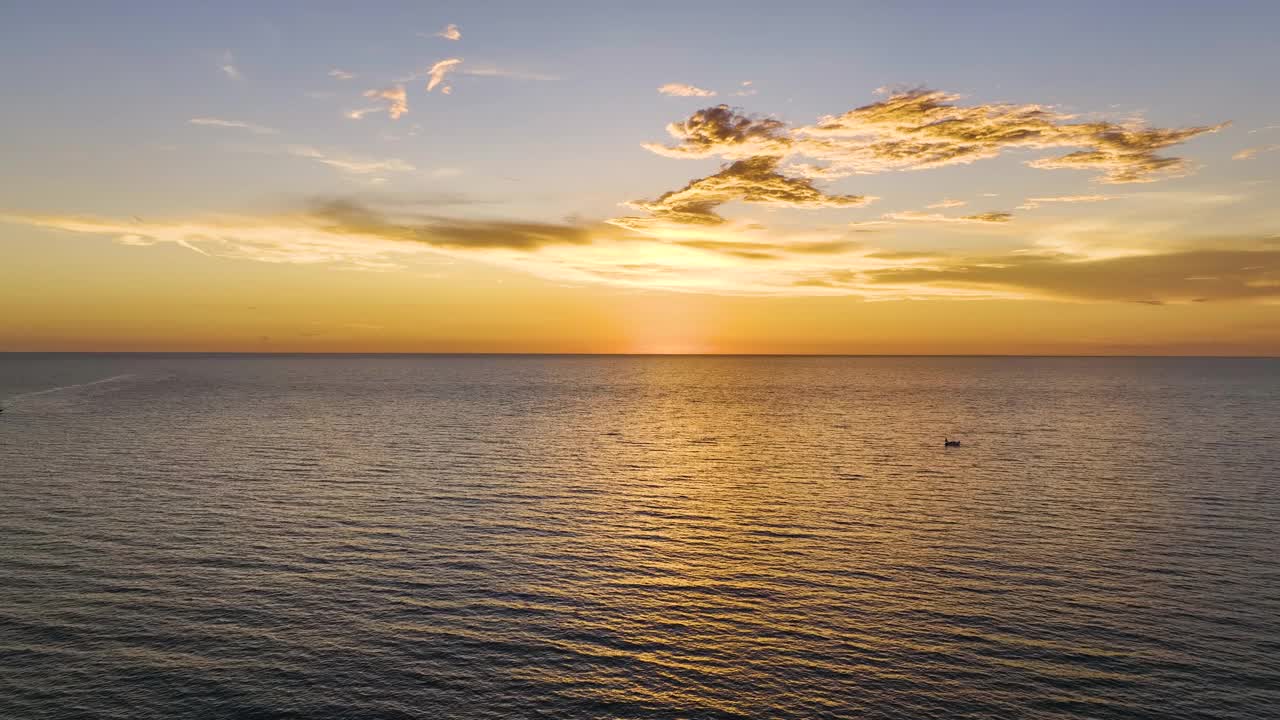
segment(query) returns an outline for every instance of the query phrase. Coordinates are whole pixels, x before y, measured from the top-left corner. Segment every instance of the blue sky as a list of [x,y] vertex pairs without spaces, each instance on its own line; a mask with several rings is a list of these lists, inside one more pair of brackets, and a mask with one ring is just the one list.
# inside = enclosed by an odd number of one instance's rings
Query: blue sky
[[[390,273],[438,274],[441,262],[526,274],[551,285],[723,294],[836,294],[857,300],[978,298],[1089,301],[1130,297],[1123,288],[1103,293],[1094,279],[1071,287],[1024,277],[965,283],[956,275],[1032,257],[1067,266],[1206,251],[1262,252],[1280,231],[1272,202],[1280,147],[1280,95],[1274,93],[1280,5],[1271,2],[891,3],[588,3],[85,2],[9,4],[0,10],[0,130],[3,146],[0,252],[31,261],[70,232],[117,241],[101,262],[125,264],[158,243],[209,256],[312,265],[317,277],[349,265]],[[1152,150],[1175,165],[1114,183],[1115,158],[1070,166],[1046,160],[1082,146],[1055,141],[999,143],[945,162],[870,163],[857,153],[886,153],[906,130],[868,129],[865,116],[810,167],[798,148],[821,145],[823,117],[891,104],[915,88],[941,91],[914,109],[908,125],[933,111],[993,118],[1008,107],[1041,113],[1066,130],[1103,122],[1079,152],[1089,152],[1111,132],[1188,133]],[[729,165],[749,157],[730,143],[694,147],[678,134],[707,119],[696,112],[722,103],[737,108],[732,116],[789,146],[763,152],[767,167],[750,177]],[[1133,300],[1174,304],[1217,297],[1268,303],[1273,259],[1267,255],[1202,299],[1193,287],[1135,284]],[[426,81],[433,64],[459,60],[431,92]],[[393,118],[380,92],[404,97],[405,113]],[[669,83],[701,89],[692,97],[659,93]]]
[[[69,177],[91,186],[122,173],[141,183],[154,182],[166,202],[178,202],[174,180],[159,169],[172,163],[201,163],[203,176],[180,178],[181,190],[248,202],[256,190],[240,170],[248,165],[264,181],[320,183],[286,161],[269,168],[225,152],[222,144],[246,139],[221,136],[185,124],[193,116],[233,116],[288,132],[291,142],[345,146],[375,152],[388,146],[379,135],[421,125],[420,134],[395,149],[424,156],[432,166],[469,169],[454,185],[500,187],[503,195],[530,192],[500,178],[549,179],[564,199],[547,205],[545,186],[530,200],[549,212],[605,212],[612,196],[601,183],[624,199],[663,188],[695,171],[645,154],[640,142],[661,140],[663,125],[704,104],[699,98],[655,98],[652,88],[671,81],[722,89],[720,99],[800,123],[873,101],[872,91],[886,84],[947,89],[981,101],[1048,103],[1083,112],[1141,113],[1165,126],[1234,121],[1233,135],[1280,121],[1280,99],[1269,87],[1279,53],[1280,7],[1274,3],[1073,3],[1046,10],[1045,3],[35,3],[11,6],[0,33],[6,70],[0,88],[11,102],[0,115],[0,130],[21,140],[11,172],[38,169],[64,186]],[[361,123],[344,122],[341,113],[367,87],[382,86],[445,57],[462,56],[467,64],[555,76],[547,81],[471,77],[457,80],[453,97],[415,98],[405,119]],[[1197,142],[1189,157],[1233,148],[1230,134]],[[85,189],[85,201],[103,212],[118,197]],[[229,81],[217,70],[226,51],[244,77]],[[450,22],[463,28],[458,43],[429,37]],[[741,81],[752,80],[758,95],[726,99]],[[359,75],[349,83],[336,83],[325,74],[341,67]],[[51,188],[39,181],[28,189],[35,199]]]

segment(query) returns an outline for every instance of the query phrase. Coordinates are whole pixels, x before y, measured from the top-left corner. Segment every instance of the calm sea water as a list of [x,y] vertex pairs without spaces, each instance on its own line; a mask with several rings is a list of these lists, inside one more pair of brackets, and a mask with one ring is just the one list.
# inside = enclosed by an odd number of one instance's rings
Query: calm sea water
[[[0,355],[0,718],[1252,718],[1280,716],[1280,361],[1190,359],[402,357],[240,357]],[[944,451],[944,435],[964,443]]]

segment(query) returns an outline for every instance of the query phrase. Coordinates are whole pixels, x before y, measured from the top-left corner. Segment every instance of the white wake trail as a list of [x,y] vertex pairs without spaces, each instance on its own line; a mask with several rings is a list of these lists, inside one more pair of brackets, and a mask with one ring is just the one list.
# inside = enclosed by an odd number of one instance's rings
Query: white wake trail
[[117,381],[134,377],[134,374],[121,374],[88,382],[55,387],[43,390],[23,393],[9,397],[3,404],[8,404],[21,399],[64,391],[79,388]]

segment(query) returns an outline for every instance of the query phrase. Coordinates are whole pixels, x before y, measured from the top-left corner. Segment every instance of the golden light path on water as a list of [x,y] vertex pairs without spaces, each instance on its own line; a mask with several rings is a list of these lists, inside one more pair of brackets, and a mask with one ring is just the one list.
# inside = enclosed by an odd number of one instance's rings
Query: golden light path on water
[[[1,358],[0,477],[0,651],[10,658],[0,715],[39,718],[73,706],[95,717],[537,717],[582,718],[1261,717],[1280,700],[1272,654],[1280,645],[1277,537],[1276,361],[1191,359],[20,356]],[[962,447],[943,449],[943,436],[962,438]]]

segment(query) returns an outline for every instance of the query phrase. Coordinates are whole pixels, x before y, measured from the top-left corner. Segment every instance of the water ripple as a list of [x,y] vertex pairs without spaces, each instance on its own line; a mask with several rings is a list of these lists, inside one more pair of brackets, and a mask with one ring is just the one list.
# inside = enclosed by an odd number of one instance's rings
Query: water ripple
[[[337,358],[11,355],[0,360],[0,575],[0,717],[511,718],[1230,718],[1270,716],[1280,704],[1279,448],[1280,366],[1275,361],[841,358]],[[943,435],[964,438],[962,448],[940,448]]]

